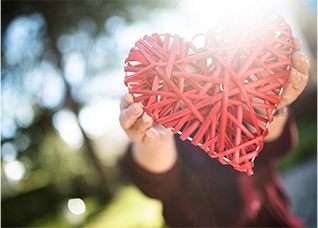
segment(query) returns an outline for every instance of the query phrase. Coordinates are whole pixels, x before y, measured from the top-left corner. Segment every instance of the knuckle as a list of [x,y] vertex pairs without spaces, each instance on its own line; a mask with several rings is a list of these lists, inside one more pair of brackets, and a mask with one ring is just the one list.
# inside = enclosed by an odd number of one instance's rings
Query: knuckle
[[121,113],[119,117],[119,122],[121,127],[126,130],[127,128],[128,130],[128,124],[126,119],[124,115],[124,114]]
[[124,130],[128,129],[127,124],[125,122],[121,121],[120,120],[120,125]]
[[147,129],[147,128],[143,123],[140,123],[136,124],[136,125],[135,129],[138,134],[140,134],[144,135]]
[[309,69],[310,67],[310,61],[308,57],[309,56],[305,56],[305,58],[306,68]]

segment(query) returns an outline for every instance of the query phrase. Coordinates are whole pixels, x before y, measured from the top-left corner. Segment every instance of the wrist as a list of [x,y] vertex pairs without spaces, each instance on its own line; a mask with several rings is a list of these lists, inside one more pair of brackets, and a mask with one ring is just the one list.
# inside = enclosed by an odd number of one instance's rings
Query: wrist
[[163,140],[156,140],[156,143],[147,144],[141,143],[143,144],[135,143],[132,146],[132,156],[136,163],[143,168],[153,173],[162,173],[167,171],[173,167],[176,162],[177,158],[177,151],[173,135],[170,136],[172,137],[168,137]]

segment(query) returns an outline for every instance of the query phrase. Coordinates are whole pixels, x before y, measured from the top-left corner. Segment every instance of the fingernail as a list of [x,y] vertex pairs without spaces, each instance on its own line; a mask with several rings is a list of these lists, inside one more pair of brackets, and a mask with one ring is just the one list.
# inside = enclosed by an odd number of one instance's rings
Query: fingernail
[[147,137],[152,138],[153,138],[153,134],[152,134],[150,129],[148,129],[145,133]]
[[305,61],[305,59],[301,54],[300,59],[300,61],[303,62]]

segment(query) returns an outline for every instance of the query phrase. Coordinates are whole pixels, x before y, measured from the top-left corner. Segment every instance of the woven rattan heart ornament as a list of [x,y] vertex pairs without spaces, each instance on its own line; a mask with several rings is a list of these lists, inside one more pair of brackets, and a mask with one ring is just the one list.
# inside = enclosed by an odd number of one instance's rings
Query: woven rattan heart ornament
[[205,34],[206,40],[204,47],[197,47],[193,41],[187,41],[178,35],[171,36],[170,34],[145,36],[136,42],[134,47],[130,50],[124,69],[126,73],[125,81],[130,93],[134,95],[135,102],[140,102],[143,106],[145,111],[154,118],[155,122],[179,134],[182,140],[190,140],[192,144],[200,147],[213,158],[217,158],[222,164],[230,164],[237,170],[247,172],[250,176],[253,172],[254,161],[263,147],[263,139],[268,133],[268,125],[274,118],[273,114],[277,108],[281,98],[282,91],[290,73],[291,55],[293,51],[292,35],[290,26],[284,22],[283,18],[275,14],[265,20],[259,21],[246,31],[235,31],[235,18],[224,17],[218,25]]

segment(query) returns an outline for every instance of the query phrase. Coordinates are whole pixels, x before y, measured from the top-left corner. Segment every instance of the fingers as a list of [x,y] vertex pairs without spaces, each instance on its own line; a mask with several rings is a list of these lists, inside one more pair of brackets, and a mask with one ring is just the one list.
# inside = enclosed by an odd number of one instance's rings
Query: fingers
[[304,90],[307,84],[308,84],[309,76],[309,69],[310,65],[308,57],[302,53],[301,53],[297,51],[293,53],[292,58],[292,65],[291,72],[290,74],[284,90],[282,99],[279,106],[283,107],[290,104],[296,100]]
[[134,103],[133,95],[127,93],[122,99],[120,106],[121,112],[119,118],[120,123],[122,127],[130,139],[133,141],[141,143],[147,138],[154,138],[157,136],[151,130],[147,134],[147,130],[152,127],[153,123],[153,118],[143,111],[142,105],[138,103]]
[[145,131],[145,137],[143,139],[144,142],[147,143],[153,143],[151,142],[155,141],[156,138],[158,138],[158,134],[154,128],[152,127],[151,127]]
[[149,131],[149,129],[151,129],[153,125],[153,120],[148,114],[144,112],[141,117],[137,119],[129,129],[126,129],[126,132],[129,138],[133,141],[139,143],[143,143],[149,141],[149,142],[156,137],[155,133],[153,133],[154,129]]
[[123,129],[126,130],[132,127],[138,118],[142,115],[143,111],[143,109],[141,105],[137,103],[134,103],[133,95],[128,93],[123,97],[121,102],[120,104],[120,108],[121,112],[119,118],[120,123]]
[[146,130],[146,136],[143,138],[144,142],[149,144],[157,142],[159,139],[159,143],[162,143],[167,137],[171,137],[173,136],[173,132],[165,128],[161,125],[156,125],[152,127],[151,127]]
[[295,90],[300,90],[302,91],[304,89],[308,82],[308,74],[306,74],[302,73],[294,68],[292,68],[288,81],[290,87]]
[[133,95],[128,93],[122,98],[120,105],[120,110],[122,110],[126,108],[133,103],[134,103]]
[[308,73],[310,65],[309,60],[307,56],[299,52],[295,52],[292,57],[293,65],[288,81],[289,85],[292,89],[297,90],[301,93],[307,84],[309,79],[309,73]]
[[[131,103],[127,108],[123,109],[122,110],[120,114],[119,119],[121,125],[124,130],[128,130],[129,129],[134,125],[138,118],[142,115],[143,111],[143,110],[140,104],[136,103]],[[124,103],[123,106],[124,108]]]
[[294,45],[294,51],[300,51],[301,49],[301,40],[299,38],[295,37],[294,37],[293,41]]
[[149,116],[145,111],[142,116],[136,123],[136,130],[137,128],[138,132],[144,134],[142,135],[147,135],[147,129],[149,129],[153,124],[153,120],[151,116]]
[[294,52],[292,56],[292,63],[293,67],[301,73],[304,74],[308,74],[309,66],[310,68],[310,63],[308,57],[302,53],[298,52]]

